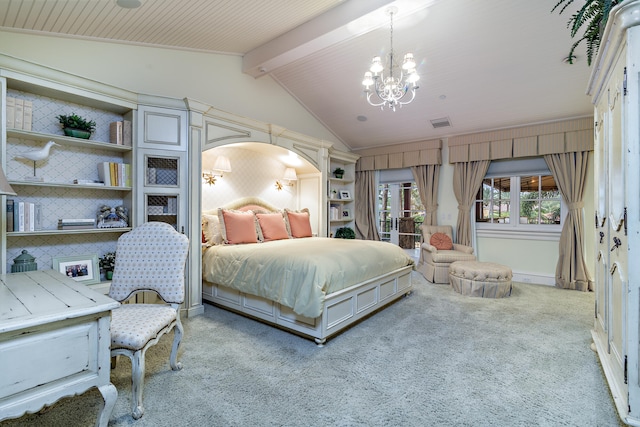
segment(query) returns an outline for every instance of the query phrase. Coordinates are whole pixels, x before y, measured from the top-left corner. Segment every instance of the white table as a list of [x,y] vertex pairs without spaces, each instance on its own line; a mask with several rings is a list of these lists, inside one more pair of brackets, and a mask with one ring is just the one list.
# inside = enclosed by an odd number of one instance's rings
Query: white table
[[104,404],[96,422],[97,426],[106,426],[117,398],[117,390],[110,382],[110,318],[111,310],[118,307],[119,303],[53,270],[35,271],[0,275],[0,420],[16,418],[26,413],[34,413],[64,397],[80,394],[93,387],[97,387],[103,396]]

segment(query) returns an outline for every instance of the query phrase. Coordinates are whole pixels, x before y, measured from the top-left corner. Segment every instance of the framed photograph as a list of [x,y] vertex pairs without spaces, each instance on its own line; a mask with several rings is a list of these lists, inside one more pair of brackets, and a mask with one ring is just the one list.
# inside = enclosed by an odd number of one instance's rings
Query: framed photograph
[[53,269],[78,282],[89,285],[90,284],[96,284],[100,282],[100,273],[98,265],[98,257],[96,253],[92,255],[57,257],[53,257]]
[[340,199],[351,199],[351,195],[349,191],[347,190],[342,190],[338,193],[340,194]]
[[342,213],[343,220],[344,219],[348,219],[352,217],[351,213],[351,209],[345,208],[343,208]]

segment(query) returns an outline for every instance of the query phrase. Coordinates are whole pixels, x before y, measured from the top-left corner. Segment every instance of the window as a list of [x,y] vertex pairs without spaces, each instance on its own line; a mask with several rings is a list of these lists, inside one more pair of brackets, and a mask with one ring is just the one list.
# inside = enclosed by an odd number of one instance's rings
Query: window
[[478,230],[498,230],[511,232],[560,233],[565,211],[561,195],[554,178],[548,170],[546,164],[536,163],[521,163],[512,160],[503,162],[487,172],[481,188],[477,193],[475,207],[476,226]]

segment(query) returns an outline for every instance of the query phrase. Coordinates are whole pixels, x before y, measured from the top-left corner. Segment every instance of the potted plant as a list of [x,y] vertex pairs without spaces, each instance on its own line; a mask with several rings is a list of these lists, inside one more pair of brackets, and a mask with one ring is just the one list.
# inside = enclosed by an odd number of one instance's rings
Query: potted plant
[[99,268],[105,272],[105,276],[108,281],[112,279],[113,272],[115,265],[116,256],[116,252],[106,252],[99,260]]
[[57,118],[62,125],[63,129],[65,135],[79,138],[88,139],[93,131],[95,130],[96,122],[87,120],[74,113],[70,115],[58,115]]
[[355,233],[353,229],[349,227],[341,227],[337,229],[335,234],[335,238],[350,239],[355,239]]
[[[586,41],[587,57],[587,62],[590,67],[592,59],[597,54],[600,44],[600,40],[608,19],[611,9],[624,0],[586,0],[583,6],[576,12],[572,15],[567,24],[572,38],[577,34],[581,27],[586,26],[582,37],[573,44],[568,55],[567,60],[571,65],[576,57],[573,53],[578,45],[584,40]],[[559,14],[561,14],[572,4],[574,0],[559,0],[550,12],[553,12],[560,7]]]
[[337,167],[333,172],[334,176],[339,179],[342,179],[344,174],[344,169]]

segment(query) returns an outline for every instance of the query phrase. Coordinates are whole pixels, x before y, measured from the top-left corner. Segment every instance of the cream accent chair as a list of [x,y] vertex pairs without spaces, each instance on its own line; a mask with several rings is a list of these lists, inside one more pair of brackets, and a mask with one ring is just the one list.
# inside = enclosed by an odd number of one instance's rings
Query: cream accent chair
[[424,225],[421,227],[422,233],[422,241],[418,269],[429,282],[443,284],[449,283],[449,266],[452,262],[459,261],[474,261],[477,259],[473,253],[473,248],[469,246],[453,243],[453,250],[439,250],[430,244],[431,236],[436,233],[444,233],[453,241],[453,237],[452,226],[446,225],[438,226]]
[[156,344],[164,334],[174,330],[174,336],[170,359],[170,365],[173,370],[179,370],[183,367],[177,360],[177,354],[183,333],[183,327],[180,320],[180,305],[184,302],[185,286],[185,268],[189,241],[185,235],[177,232],[171,225],[160,222],[148,222],[123,235],[118,239],[116,247],[116,261],[109,296],[118,301],[123,302],[138,292],[153,291],[167,304],[123,304],[112,311],[111,328],[111,355],[114,361],[119,354],[131,358],[132,374],[132,417],[137,420],[144,415],[143,400],[143,393],[145,370],[145,354],[148,348]]

